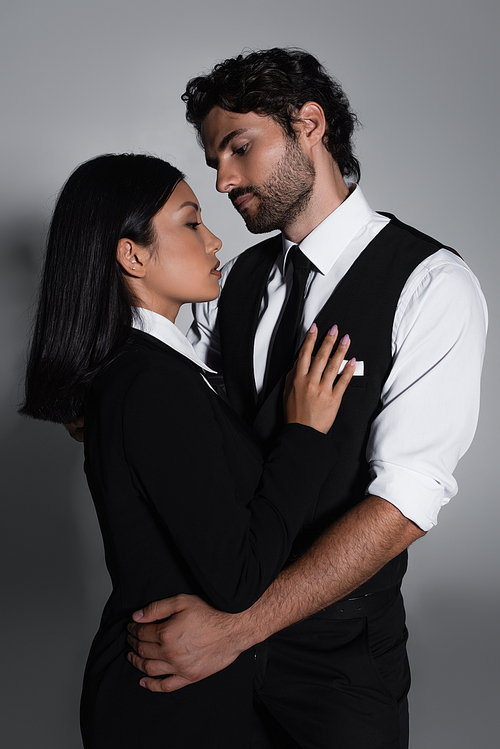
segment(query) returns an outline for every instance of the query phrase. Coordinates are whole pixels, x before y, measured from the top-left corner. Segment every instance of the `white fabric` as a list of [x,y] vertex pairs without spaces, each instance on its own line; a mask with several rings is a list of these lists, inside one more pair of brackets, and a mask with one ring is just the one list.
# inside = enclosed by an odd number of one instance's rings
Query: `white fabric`
[[193,362],[203,370],[214,373],[214,370],[210,369],[204,361],[199,358],[191,343],[183,333],[170,320],[159,314],[144,308],[134,307],[132,327],[141,331],[145,332],[161,341]]
[[[452,473],[459,459],[470,445],[478,419],[480,374],[484,353],[487,324],[486,304],[476,277],[460,258],[442,248],[418,266],[407,280],[397,305],[392,332],[393,367],[381,393],[382,410],[372,425],[367,453],[372,479],[366,492],[386,499],[425,531],[436,525],[439,508],[458,492]],[[305,300],[303,330],[307,330],[339,282],[359,255],[388,222],[387,218],[374,213],[357,186],[345,201],[300,243],[300,248],[319,270],[310,274]],[[262,388],[267,355],[291,282],[283,277],[284,260],[291,243],[283,237],[283,252],[270,272],[267,293],[262,302],[254,349],[254,373],[257,390]],[[188,335],[199,356],[216,369],[220,369],[220,350],[216,327],[217,301],[196,305],[194,323]],[[236,259],[223,268],[222,285]]]

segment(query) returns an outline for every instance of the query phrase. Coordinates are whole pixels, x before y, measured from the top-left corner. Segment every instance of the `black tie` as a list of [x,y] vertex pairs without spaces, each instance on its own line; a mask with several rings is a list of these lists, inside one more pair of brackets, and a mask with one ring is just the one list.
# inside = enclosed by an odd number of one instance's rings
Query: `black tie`
[[267,376],[267,383],[265,389],[265,398],[270,393],[283,374],[289,371],[293,364],[296,350],[300,342],[300,327],[304,305],[304,294],[309,272],[314,266],[302,252],[298,246],[294,245],[290,248],[287,258],[287,266],[290,261],[293,267],[293,280],[291,292],[284,308],[281,320],[277,330],[271,354]]

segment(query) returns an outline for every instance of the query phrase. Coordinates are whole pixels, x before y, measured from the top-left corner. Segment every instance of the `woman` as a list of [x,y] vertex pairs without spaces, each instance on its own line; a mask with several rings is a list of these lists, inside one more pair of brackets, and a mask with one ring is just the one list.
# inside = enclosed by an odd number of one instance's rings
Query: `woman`
[[71,176],[60,194],[52,219],[35,329],[26,376],[26,399],[21,413],[37,418],[66,423],[85,413],[85,468],[104,539],[106,562],[114,585],[87,663],[82,700],[82,730],[86,749],[118,747],[245,747],[251,737],[252,652],[245,653],[230,667],[208,679],[173,694],[153,694],[139,686],[137,673],[127,660],[127,628],[132,612],[147,602],[181,592],[196,593],[229,612],[251,606],[271,582],[287,558],[294,537],[331,467],[327,434],[354,368],[348,366],[332,386],[349,344],[346,336],[329,361],[337,333],[332,329],[311,366],[311,355],[317,332],[309,331],[286,402],[286,423],[275,449],[265,462],[248,429],[209,385],[204,375],[208,370],[173,323],[182,303],[215,299],[219,291],[216,253],[222,244],[202,223],[197,199],[179,171],[162,160],[142,155],[106,155],[82,164]]

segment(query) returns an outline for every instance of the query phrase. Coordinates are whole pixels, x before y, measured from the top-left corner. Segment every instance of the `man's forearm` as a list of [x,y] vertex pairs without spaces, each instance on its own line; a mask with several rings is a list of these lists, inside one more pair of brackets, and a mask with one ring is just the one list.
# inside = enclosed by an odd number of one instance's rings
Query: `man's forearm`
[[404,517],[397,508],[381,498],[371,496],[355,507],[328,529],[302,557],[283,571],[254,605],[246,611],[236,615],[233,623],[244,649],[262,641],[274,633],[313,614],[347,595],[369,579],[387,563],[425,533],[411,521]]

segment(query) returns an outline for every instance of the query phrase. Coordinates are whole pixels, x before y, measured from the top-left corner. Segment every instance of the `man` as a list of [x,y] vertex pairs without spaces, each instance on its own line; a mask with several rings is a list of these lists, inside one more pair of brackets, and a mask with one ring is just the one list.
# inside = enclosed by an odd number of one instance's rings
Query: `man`
[[[185,95],[188,120],[195,125],[208,165],[217,170],[217,189],[227,194],[252,233],[279,229],[281,234],[255,246],[225,267],[220,300],[198,308],[190,339],[212,368],[223,372],[229,400],[267,444],[279,422],[282,379],[307,328],[316,321],[320,335],[334,322],[352,337],[351,353],[359,363],[331,435],[332,453],[341,456],[297,541],[290,563],[260,600],[248,611],[232,615],[216,611],[202,601],[183,596],[155,603],[133,617],[142,623],[131,625],[132,663],[149,675],[141,684],[155,691],[172,691],[225,667],[242,651],[256,644],[256,708],[260,719],[254,746],[397,749],[408,746],[406,629],[400,586],[406,567],[408,546],[435,525],[439,508],[457,492],[452,470],[472,440],[478,413],[478,391],[486,328],[486,308],[477,280],[457,254],[392,217],[372,212],[358,187],[346,179],[359,180],[359,165],[351,149],[356,120],[342,91],[313,56],[298,50],[272,49],[224,61],[209,74],[189,81]],[[288,332],[295,314],[298,334]],[[172,615],[168,622],[152,623]]]

